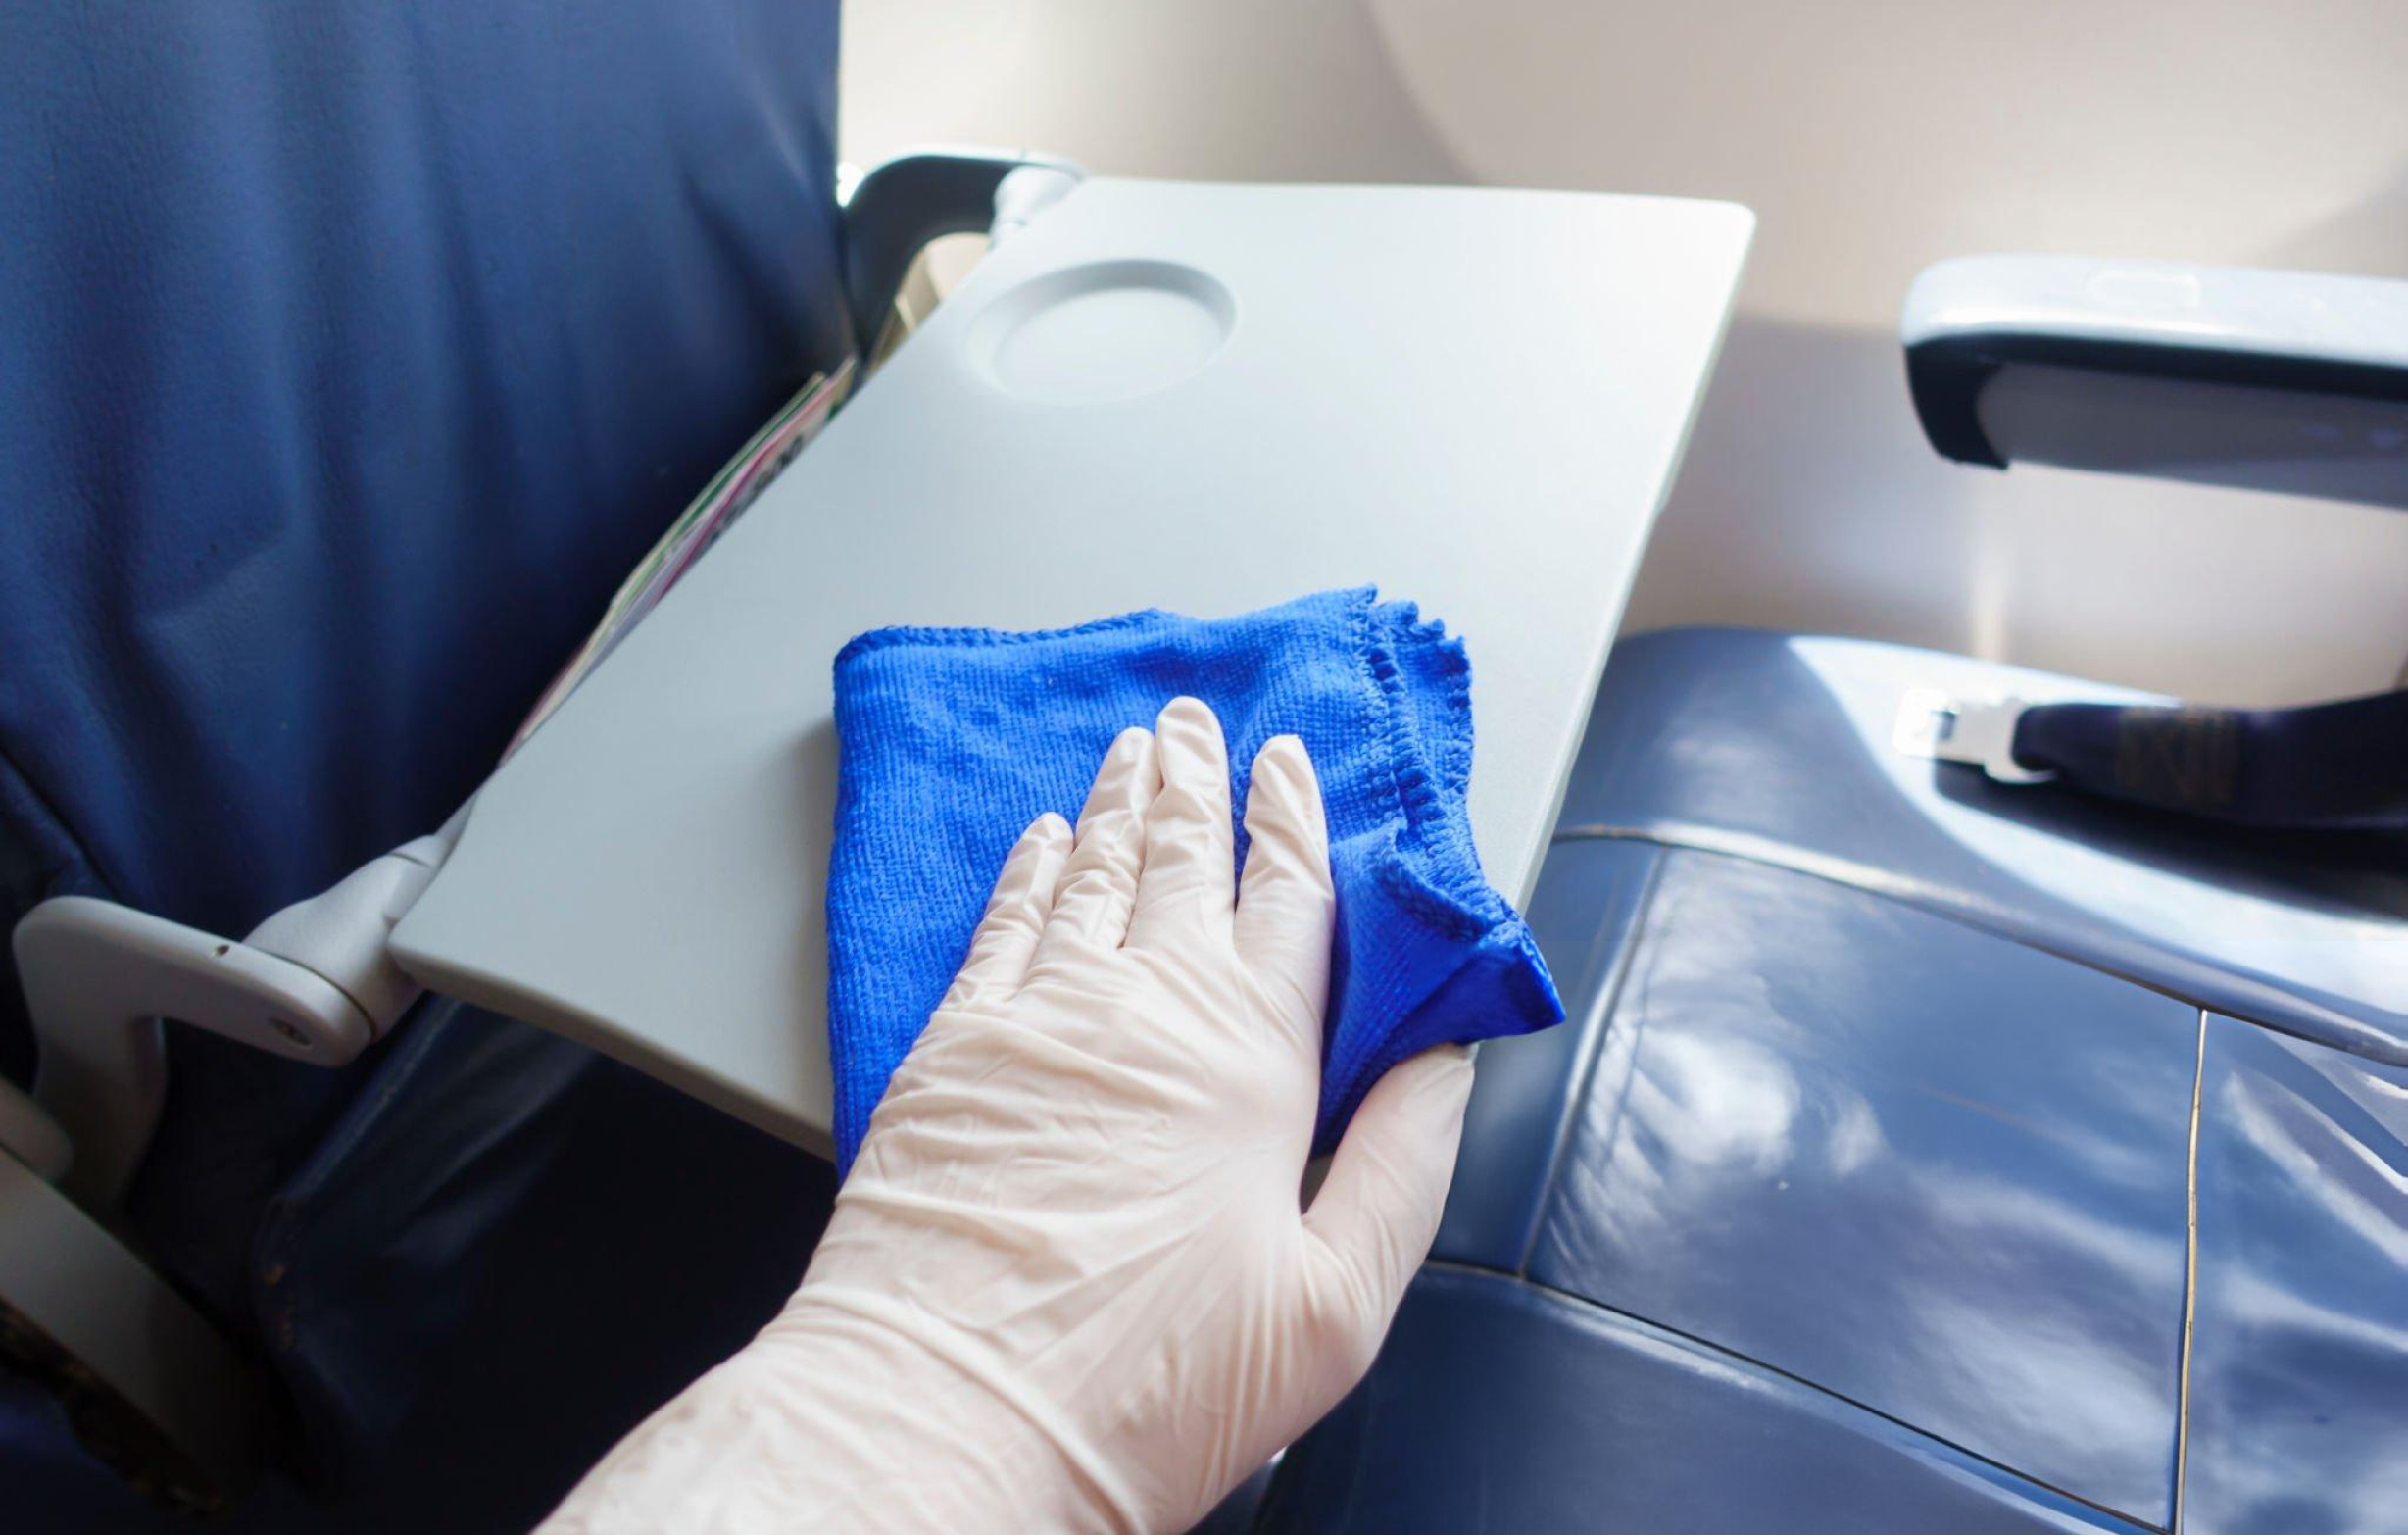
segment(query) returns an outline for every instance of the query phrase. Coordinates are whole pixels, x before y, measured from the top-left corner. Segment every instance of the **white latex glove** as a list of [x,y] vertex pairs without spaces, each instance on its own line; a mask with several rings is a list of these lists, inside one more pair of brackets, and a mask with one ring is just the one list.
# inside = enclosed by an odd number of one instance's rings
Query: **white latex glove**
[[1235,892],[1229,780],[1219,722],[1201,702],[1181,698],[1108,751],[1075,833],[1056,816],[1039,818],[1010,853],[960,973],[888,1089],[798,1294],[755,1342],[655,1415],[597,1467],[547,1526],[554,1530],[1185,1530],[1254,1467],[1319,1418],[1364,1373],[1434,1233],[1452,1171],[1472,1071],[1466,1052],[1449,1047],[1399,1065],[1367,1094],[1308,1212],[1299,1207],[1314,1115],[1334,902],[1318,785],[1301,742],[1285,736],[1264,746],[1251,775],[1248,865]]

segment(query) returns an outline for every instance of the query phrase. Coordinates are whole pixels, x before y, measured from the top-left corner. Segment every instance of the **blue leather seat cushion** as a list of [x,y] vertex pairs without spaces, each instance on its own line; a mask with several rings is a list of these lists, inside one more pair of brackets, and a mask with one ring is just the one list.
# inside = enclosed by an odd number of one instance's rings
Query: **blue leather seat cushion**
[[2155,1524],[2170,1516],[2186,1263],[2185,1180],[2197,1014],[2168,997],[1898,903],[1745,860],[1677,849],[1664,855],[1557,1158],[1557,1172],[1524,1270],[1536,1284],[1599,1302],[1806,1380],[2039,1480]]
[[1725,852],[1874,890],[2250,1020],[2408,1065],[2408,849],[2383,836],[2246,833],[2063,792],[1992,784],[1975,768],[1910,759],[1890,744],[1901,694],[1914,686],[2036,699],[2139,697],[2077,679],[1898,646],[1734,629],[1685,629],[1643,635],[1615,647],[1559,821],[1559,836],[1619,836]]
[[1547,1535],[1550,1532],[1944,1531],[1975,1535],[2026,1535],[2041,1531],[2137,1531],[2142,1528],[1999,1471],[1982,1461],[1787,1378],[1606,1310],[1495,1275],[1433,1268],[1414,1281],[1373,1373],[1304,1441],[1288,1453],[1256,1531],[1379,1535]]
[[[1529,920],[1566,1000],[1567,1027],[1483,1047],[1458,1176],[1434,1256],[1517,1298],[1465,1299],[1470,1279],[1431,1273],[1358,1397],[1292,1454],[1277,1493],[1294,1528],[1340,1516],[1335,1465],[1401,1528],[1978,1527],[1990,1513],[1877,1518],[1846,1499],[1757,1503],[1720,1478],[1794,1488],[1784,1461],[1739,1466],[1722,1441],[1781,1442],[1729,1405],[1686,1420],[1626,1365],[1572,1340],[1598,1329],[1654,1334],[1752,1382],[1750,1401],[1779,1415],[1871,1414],[1919,1446],[1972,1457],[2032,1526],[2168,1524],[2176,1507],[2193,1085],[2203,1090],[2200,1262],[2197,1390],[2223,1390],[2219,1468],[2192,1476],[2198,1521],[2219,1496],[2256,1516],[2217,1528],[2281,1528],[2246,1445],[2288,1430],[2232,1405],[2256,1400],[2389,1426],[2365,1383],[2395,1372],[2408,1318],[2408,1209],[2375,1167],[2401,1166],[2399,1127],[2383,1122],[2408,976],[2408,878],[2378,839],[2265,836],[2211,829],[1899,756],[1889,737],[1906,688],[2100,697],[2084,683],[1892,647],[1722,629],[1646,635],[1615,650]],[[2330,1483],[2281,1512],[2344,1520],[2384,1486],[2366,1435],[2324,1435]],[[2316,1280],[2273,1286],[2304,1306],[2266,1313],[2268,1266],[2292,1248],[2321,1254]],[[1655,1456],[1616,1460],[1599,1425],[1654,1444]],[[1522,1384],[1534,1405],[1484,1396],[1481,1371]],[[1456,1479],[1497,1501],[1464,1509]]]
[[2198,1159],[2198,1276],[2193,1322],[2184,1528],[2195,1535],[2400,1527],[2408,1517],[2408,1072],[2214,1015],[2205,1030]]

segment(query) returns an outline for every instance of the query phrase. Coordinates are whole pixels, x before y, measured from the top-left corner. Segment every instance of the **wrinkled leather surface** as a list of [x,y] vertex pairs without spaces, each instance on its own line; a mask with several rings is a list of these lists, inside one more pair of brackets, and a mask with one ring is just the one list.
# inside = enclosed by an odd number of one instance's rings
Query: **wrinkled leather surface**
[[1627,1317],[1495,1274],[1426,1269],[1407,1295],[1378,1367],[1284,1462],[1257,1531],[1338,1535],[1421,1531],[1465,1535],[1545,1535],[1548,1532],[1950,1531],[1973,1535],[2140,1529],[2037,1488],[1880,1416]]
[[2408,1071],[2371,1065],[2220,1016],[2207,1025],[2198,1168],[2199,1273],[2191,1356],[2190,1429],[2183,1527],[2193,1535],[2282,1535],[2304,1531],[2395,1529],[2408,1522]]
[[1914,760],[1891,746],[1900,696],[1910,687],[1935,687],[1961,694],[2118,700],[2137,696],[2061,676],[1884,644],[1731,629],[1686,629],[1640,636],[1615,647],[1568,794],[1558,835],[1589,832],[1721,849],[1873,889],[2118,974],[2138,976],[2202,1005],[2398,1065],[2408,1065],[2408,854],[2397,840],[2365,835],[2247,833],[2049,788],[1995,785],[1974,768]]
[[[2274,838],[2214,831],[1894,756],[1888,735],[1905,686],[2064,697],[2083,683],[1859,642],[1700,629],[1646,636],[1616,648],[1529,919],[1567,1003],[1562,1029],[1483,1046],[1462,1159],[1434,1256],[1465,1272],[1427,1271],[1364,1388],[1286,1458],[1272,1500],[1278,1529],[2162,1528],[2175,1514],[2192,1087],[2200,1087],[2198,1306],[2183,1526],[2212,1531],[2380,1528],[2401,1504],[2395,1469],[2408,1240],[2403,1238],[2400,1068],[2368,1060],[2397,1051],[2408,884],[2375,839]],[[1923,1456],[1962,1457],[1986,1491],[1972,1510],[1924,1503]],[[1894,1433],[1906,1462],[1820,1437],[1834,1417]],[[1660,1342],[1666,1368],[1634,1365],[1635,1339]]]
[[2185,1268],[2185,1177],[2197,1013],[2166,997],[1907,907],[1763,865],[1675,849],[1664,856],[1526,1268],[1534,1283],[1607,1305],[1797,1376],[2042,1482],[2153,1524],[2170,1517]]

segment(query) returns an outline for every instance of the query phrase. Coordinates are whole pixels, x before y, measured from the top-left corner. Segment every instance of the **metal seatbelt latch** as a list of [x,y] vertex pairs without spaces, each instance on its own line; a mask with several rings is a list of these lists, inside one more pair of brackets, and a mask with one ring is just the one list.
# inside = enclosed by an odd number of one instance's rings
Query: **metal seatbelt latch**
[[2012,784],[2036,784],[2052,780],[2054,772],[2024,768],[2012,754],[2017,722],[2030,703],[2015,697],[1960,698],[1937,688],[1909,689],[1902,698],[1892,737],[1894,749],[1907,756],[1978,766],[1991,780]]

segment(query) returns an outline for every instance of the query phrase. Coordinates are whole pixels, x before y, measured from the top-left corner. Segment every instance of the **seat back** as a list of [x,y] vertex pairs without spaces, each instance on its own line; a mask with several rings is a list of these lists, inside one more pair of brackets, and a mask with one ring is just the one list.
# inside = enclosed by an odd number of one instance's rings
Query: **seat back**
[[[0,32],[0,924],[52,893],[92,892],[208,929],[238,931],[389,846],[433,827],[470,791],[622,573],[704,478],[786,394],[849,350],[832,160],[836,6],[788,0],[619,0],[598,5],[225,7],[196,0],[16,9]],[[29,1056],[13,974],[0,974],[0,1068],[23,1080]]]
[[[227,6],[205,0],[104,0],[96,6],[10,8],[0,32],[0,928],[50,895],[95,894],[205,929],[236,934],[389,847],[437,826],[476,786],[628,569],[715,467],[789,394],[851,353],[833,157],[837,19],[835,0],[596,0],[592,3]],[[792,1284],[794,1236],[739,1231],[707,1208],[681,1225],[669,1189],[706,1180],[799,1209],[808,1167],[562,1041],[442,1007],[341,1072],[277,1059],[194,1031],[170,1031],[170,1101],[125,1213],[140,1248],[278,1376],[323,1486],[363,1450],[396,1444],[400,1420],[495,1422],[462,1411],[539,1378],[586,1397],[559,1413],[550,1452],[497,1447],[491,1472],[550,1493],[624,1420],[588,1409],[593,1376],[638,1381],[657,1398]],[[48,1527],[135,1528],[92,1488],[34,1397],[0,1402],[0,1502]],[[579,1285],[596,1313],[675,1315],[672,1295],[720,1319],[610,1351],[530,1337],[525,1307],[462,1320],[490,1267],[519,1287]],[[600,1272],[595,1210],[610,1208],[713,1272],[703,1279],[635,1260]],[[34,1055],[8,948],[0,944],[0,1075],[28,1082]],[[533,1211],[575,1227],[581,1238],[492,1256]],[[652,1181],[592,1161],[600,1136],[651,1148]],[[458,1343],[451,1376],[423,1364],[427,1338]],[[486,1502],[485,1513],[523,1526],[541,1509]]]

